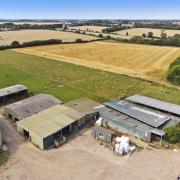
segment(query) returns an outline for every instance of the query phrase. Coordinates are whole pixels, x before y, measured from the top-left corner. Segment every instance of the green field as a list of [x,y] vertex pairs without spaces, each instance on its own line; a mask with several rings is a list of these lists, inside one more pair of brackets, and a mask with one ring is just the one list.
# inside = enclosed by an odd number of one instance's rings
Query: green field
[[172,88],[166,88],[149,82],[134,78],[111,73],[80,66],[57,61],[39,57],[30,55],[27,55],[11,51],[0,51],[0,87],[3,87],[18,83],[26,85],[30,89],[31,93],[48,93],[54,95],[65,102],[73,99],[77,99],[83,97],[87,97],[91,98],[100,102],[104,102],[108,100],[119,98],[137,93],[164,100],[168,101],[173,103],[180,104],[180,91],[176,89]]

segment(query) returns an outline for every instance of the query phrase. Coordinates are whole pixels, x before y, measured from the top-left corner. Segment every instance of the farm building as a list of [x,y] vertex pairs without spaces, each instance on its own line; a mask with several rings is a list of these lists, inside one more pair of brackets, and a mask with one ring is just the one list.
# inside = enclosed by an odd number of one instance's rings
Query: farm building
[[72,101],[65,104],[65,106],[69,107],[73,109],[78,112],[79,112],[85,116],[85,123],[87,124],[98,118],[99,114],[97,108],[98,107],[102,105],[90,99],[86,98],[82,98],[82,99]]
[[165,135],[165,131],[163,129],[172,125],[176,125],[179,121],[171,116],[166,115],[159,112],[144,108],[138,106],[125,101],[119,100],[120,101],[115,101],[103,104],[106,106],[99,109],[100,116],[103,118],[103,123],[107,126],[117,131],[135,136],[139,138],[148,142],[150,142],[154,139],[158,138],[161,139]]
[[18,102],[14,103],[4,107],[4,110],[5,116],[7,119],[11,119],[15,122],[16,122],[27,117],[29,117],[42,111],[50,107],[60,104],[62,104],[62,102],[56,98],[50,95],[40,94]]
[[83,115],[79,113],[74,110],[63,105],[56,105],[38,113],[30,117],[29,117],[17,122],[17,131],[21,134],[29,138],[33,144],[43,150],[48,148],[54,145],[56,141],[62,137],[65,137],[72,132],[77,130],[83,123],[84,119]]
[[96,127],[96,126],[92,128],[92,134],[94,138],[105,141],[106,142],[111,143],[114,137],[115,133],[114,131],[101,127]]
[[151,130],[153,130],[153,127],[150,126],[143,123],[120,112],[109,107],[106,106],[99,109],[100,116],[103,118],[103,124],[108,127],[114,130],[125,134],[129,134],[137,137],[144,140],[145,141],[150,142],[151,140]]
[[131,96],[126,99],[134,103],[145,106],[155,109],[165,112],[169,114],[175,115],[176,116],[180,116],[180,106],[178,105],[173,104],[166,102],[151,98],[143,96],[137,95],[133,95],[135,96]]
[[13,85],[15,86],[11,86],[6,88],[0,89],[0,105],[3,105],[13,101],[16,99],[18,99],[24,97],[28,95],[28,91],[27,87],[26,87],[22,85]]

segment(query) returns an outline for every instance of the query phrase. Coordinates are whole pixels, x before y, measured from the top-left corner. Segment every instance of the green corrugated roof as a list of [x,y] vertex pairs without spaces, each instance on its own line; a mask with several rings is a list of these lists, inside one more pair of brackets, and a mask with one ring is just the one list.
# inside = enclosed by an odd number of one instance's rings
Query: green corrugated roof
[[30,117],[24,119],[18,122],[17,125],[18,126],[30,132],[36,133],[39,136],[43,138],[55,133],[60,130],[78,120],[82,118],[84,116],[83,115],[76,111],[63,105],[57,105],[42,111],[39,113]]

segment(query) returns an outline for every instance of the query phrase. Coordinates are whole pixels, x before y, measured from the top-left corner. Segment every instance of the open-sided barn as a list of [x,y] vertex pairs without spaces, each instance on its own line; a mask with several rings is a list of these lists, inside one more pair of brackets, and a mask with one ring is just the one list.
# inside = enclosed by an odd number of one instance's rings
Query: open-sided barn
[[63,105],[57,105],[52,107],[51,107],[32,116],[24,119],[18,122],[17,123],[17,131],[21,134],[30,138],[31,142],[38,147],[43,150],[48,148],[54,145],[56,140],[63,136],[64,137],[70,133],[77,130],[80,126],[81,127],[84,122],[84,116],[80,113],[79,113],[74,110]]
[[79,112],[85,116],[85,123],[87,124],[94,120],[96,120],[98,118],[99,114],[97,107],[101,106],[102,105],[90,99],[86,98],[81,98],[83,99],[75,100],[74,100],[65,104],[66,106],[71,108],[78,112]]
[[28,91],[27,87],[26,87],[23,85],[15,85],[13,86],[8,87],[1,89],[0,90],[0,105],[3,105],[15,100],[19,98],[20,98],[24,97],[28,95]]
[[62,102],[53,96],[50,95],[40,94],[18,102],[14,103],[4,107],[4,109],[5,117],[8,118],[12,119],[15,123],[16,122],[24,118],[31,116],[40,112],[50,107],[54,106],[58,104],[62,104]]

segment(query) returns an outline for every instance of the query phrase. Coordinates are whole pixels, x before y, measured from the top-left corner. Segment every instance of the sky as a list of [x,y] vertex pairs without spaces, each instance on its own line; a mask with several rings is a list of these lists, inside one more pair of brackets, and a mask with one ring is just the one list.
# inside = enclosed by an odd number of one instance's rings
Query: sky
[[0,0],[0,19],[180,19],[180,0]]

